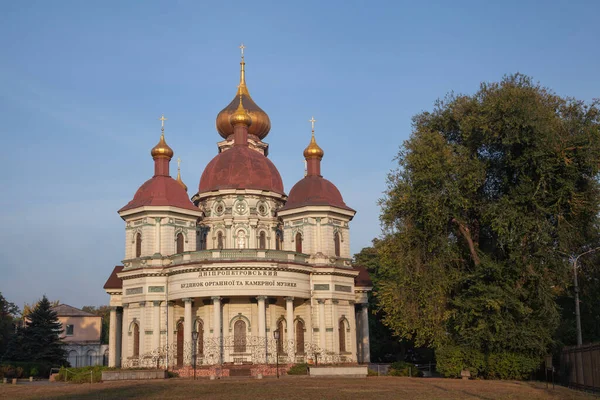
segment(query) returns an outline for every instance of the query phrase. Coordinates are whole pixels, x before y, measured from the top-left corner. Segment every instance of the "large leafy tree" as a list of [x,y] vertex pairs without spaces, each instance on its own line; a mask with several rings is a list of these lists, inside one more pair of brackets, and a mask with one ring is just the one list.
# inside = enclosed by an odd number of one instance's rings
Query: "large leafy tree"
[[507,351],[537,357],[547,352],[559,323],[560,310],[555,298],[568,290],[571,280],[568,256],[598,244],[599,185],[597,180],[600,157],[600,114],[597,100],[589,104],[570,98],[563,98],[520,74],[505,77],[500,83],[484,83],[474,95],[450,95],[436,103],[434,110],[416,115],[413,120],[413,132],[398,154],[398,168],[388,175],[388,188],[381,202],[385,234],[377,248],[380,261],[378,298],[381,309],[385,312],[384,322],[398,336],[415,340],[416,344],[437,347],[460,345],[487,354]]

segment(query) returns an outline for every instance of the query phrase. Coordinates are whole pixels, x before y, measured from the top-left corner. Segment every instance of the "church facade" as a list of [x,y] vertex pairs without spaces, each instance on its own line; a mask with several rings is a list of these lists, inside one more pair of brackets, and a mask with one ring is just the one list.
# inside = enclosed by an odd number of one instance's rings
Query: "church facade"
[[313,123],[312,137],[304,153],[306,164],[305,177],[295,184],[286,196],[277,167],[268,159],[268,145],[264,140],[271,128],[269,117],[252,99],[246,86],[244,58],[242,54],[240,82],[236,96],[217,116],[216,127],[222,139],[218,144],[218,154],[208,163],[201,176],[197,192],[190,198],[179,170],[175,180],[170,175],[170,163],[174,153],[165,141],[163,116],[160,142],[151,150],[155,174],[139,188],[130,202],[118,211],[125,224],[125,260],[113,270],[104,287],[111,299],[109,365],[125,367],[183,367],[191,365],[218,365],[290,363],[352,363],[369,361],[369,344],[367,295],[372,286],[366,270],[351,265],[350,223],[356,212],[346,205],[338,189],[321,175],[321,163],[324,153],[316,142]]

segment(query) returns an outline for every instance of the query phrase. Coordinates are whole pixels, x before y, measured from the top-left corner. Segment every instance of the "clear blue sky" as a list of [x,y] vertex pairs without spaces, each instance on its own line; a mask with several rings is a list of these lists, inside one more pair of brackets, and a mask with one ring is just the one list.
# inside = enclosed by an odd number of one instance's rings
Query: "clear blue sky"
[[359,211],[351,226],[351,249],[355,253],[380,234],[377,201],[386,187],[386,174],[394,167],[393,158],[411,131],[411,116],[432,107],[435,100],[450,91],[473,93],[481,81],[497,81],[506,73],[523,72],[559,93],[588,101],[600,95],[600,1],[407,1],[297,1],[293,2],[141,1],[3,1],[0,29],[0,96],[2,152],[0,211],[0,291],[19,306],[45,295],[74,306],[107,304],[108,297],[101,288],[112,269],[124,257],[124,224],[116,212],[154,172],[149,152],[159,139],[161,113],[166,114],[166,140],[182,160],[182,174],[193,195],[205,165],[217,152],[216,114],[234,97],[238,80],[240,42],[246,43],[247,81],[252,97],[271,117],[272,129],[266,140],[270,145],[270,156],[282,175],[286,192],[303,176],[303,151],[310,139],[310,116],[315,115],[317,141],[325,151],[322,174],[338,186],[348,205]]

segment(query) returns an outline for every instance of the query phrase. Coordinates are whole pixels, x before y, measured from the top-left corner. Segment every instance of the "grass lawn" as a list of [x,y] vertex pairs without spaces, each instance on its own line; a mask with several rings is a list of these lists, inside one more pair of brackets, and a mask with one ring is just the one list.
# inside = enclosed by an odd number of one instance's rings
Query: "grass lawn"
[[381,377],[370,377],[365,379],[314,378],[291,376],[280,379],[270,378],[261,380],[251,379],[227,379],[212,381],[204,379],[195,381],[187,379],[171,379],[167,380],[111,382],[90,384],[0,385],[0,399],[61,399],[65,400],[108,399],[192,399],[228,400],[243,399],[249,400],[274,399],[358,399],[365,400],[388,399],[413,399],[417,400],[460,399],[494,400],[498,399],[525,400],[550,399],[563,400],[598,399],[595,396],[557,386],[547,390],[544,384],[535,382],[495,381],[475,380],[471,381],[431,378]]

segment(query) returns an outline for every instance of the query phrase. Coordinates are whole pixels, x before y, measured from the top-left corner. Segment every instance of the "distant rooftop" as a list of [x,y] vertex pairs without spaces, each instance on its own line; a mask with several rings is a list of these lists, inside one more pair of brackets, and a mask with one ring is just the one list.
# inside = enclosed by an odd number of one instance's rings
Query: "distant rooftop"
[[71,306],[66,304],[59,304],[59,305],[52,307],[52,310],[56,312],[59,317],[66,316],[97,316],[93,314],[92,314]]

